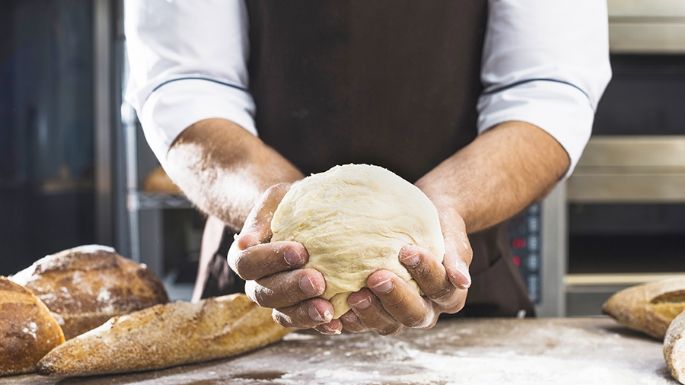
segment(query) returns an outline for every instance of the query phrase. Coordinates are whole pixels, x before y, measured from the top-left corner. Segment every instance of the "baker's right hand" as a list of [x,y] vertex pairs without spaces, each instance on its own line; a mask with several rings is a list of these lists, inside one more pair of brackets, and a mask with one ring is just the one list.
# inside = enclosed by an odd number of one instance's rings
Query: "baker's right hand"
[[312,268],[302,268],[308,261],[308,252],[300,242],[288,241],[270,242],[272,236],[271,223],[274,212],[292,184],[278,184],[267,189],[250,212],[241,232],[235,239],[228,252],[228,261],[230,268],[246,281],[245,290],[248,297],[261,306],[271,308],[274,320],[285,327],[298,328],[315,328],[323,333],[331,333],[341,329],[341,325],[332,325],[338,320],[331,321],[333,317],[333,307],[330,302],[319,297],[325,291],[325,280],[321,273]]

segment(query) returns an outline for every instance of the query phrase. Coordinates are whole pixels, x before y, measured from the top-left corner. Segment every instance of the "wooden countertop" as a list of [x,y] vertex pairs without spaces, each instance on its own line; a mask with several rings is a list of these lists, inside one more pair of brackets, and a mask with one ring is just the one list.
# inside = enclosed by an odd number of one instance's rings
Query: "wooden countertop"
[[95,384],[196,385],[244,384],[444,384],[492,385],[501,382],[509,385],[524,384],[622,385],[637,384],[677,384],[669,375],[662,357],[661,343],[620,327],[607,317],[592,318],[538,319],[525,320],[505,319],[470,319],[443,321],[434,330],[412,330],[394,338],[368,335],[343,335],[330,337],[299,333],[289,335],[283,342],[236,358],[143,373],[76,379],[52,379],[34,375],[0,378],[0,383],[11,385]]

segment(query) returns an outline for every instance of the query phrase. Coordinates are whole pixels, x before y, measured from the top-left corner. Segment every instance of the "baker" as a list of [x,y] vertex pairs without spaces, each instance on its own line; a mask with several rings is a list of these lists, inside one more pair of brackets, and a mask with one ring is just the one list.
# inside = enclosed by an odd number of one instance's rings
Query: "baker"
[[[387,335],[409,327],[431,327],[442,313],[476,316],[511,316],[535,312],[508,249],[506,220],[549,191],[557,182],[572,171],[590,135],[595,107],[610,77],[606,4],[596,0],[432,0],[293,0],[148,0],[126,2],[126,31],[131,75],[126,98],[136,109],[149,144],[165,169],[193,203],[211,216],[205,229],[199,278],[195,296],[220,294],[233,284],[221,247],[225,226],[240,233],[227,262],[245,280],[245,292],[262,306],[273,308],[274,319],[288,327],[313,328],[323,333],[374,331]],[[445,241],[444,263],[438,263],[424,251],[408,244],[397,256],[423,291],[424,297],[409,290],[405,282],[386,270],[369,275],[366,287],[347,298],[351,310],[338,319],[332,319],[332,304],[318,297],[325,289],[324,277],[316,270],[303,268],[308,259],[307,250],[297,242],[270,242],[270,217],[290,184],[308,174],[346,163],[366,163],[384,166],[420,187],[437,208]]]

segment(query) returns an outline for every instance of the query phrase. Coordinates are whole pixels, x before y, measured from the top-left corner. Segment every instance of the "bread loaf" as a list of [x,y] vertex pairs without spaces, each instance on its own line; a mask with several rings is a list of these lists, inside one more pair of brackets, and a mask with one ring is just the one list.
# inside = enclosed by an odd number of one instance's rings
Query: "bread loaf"
[[147,192],[183,196],[183,193],[177,185],[175,184],[161,167],[155,167],[145,179],[143,185],[143,191]]
[[53,350],[40,361],[38,368],[40,374],[64,376],[82,376],[156,369],[232,356],[272,343],[282,338],[289,330],[273,322],[270,309],[260,307],[241,294],[202,300],[197,303],[179,302],[156,306],[123,316],[113,318],[101,326],[69,341]]
[[685,311],[673,320],[666,333],[664,344],[664,357],[673,377],[681,383],[685,385]]
[[621,291],[612,296],[603,306],[603,312],[614,318],[620,323],[628,327],[645,333],[655,338],[662,339],[672,320],[679,314],[685,310],[685,278],[675,278],[632,287]]
[[47,353],[56,346],[64,342],[64,337],[58,324],[44,304],[33,294],[28,290],[4,277],[0,277],[0,375],[18,374],[34,371],[37,362]]
[[95,245],[89,245],[66,250],[40,259],[31,266],[11,277],[14,282],[23,285],[37,295],[54,314],[61,326],[67,339],[74,337],[100,325],[113,316],[124,314],[169,301],[162,283],[144,266],[122,257],[111,248]]

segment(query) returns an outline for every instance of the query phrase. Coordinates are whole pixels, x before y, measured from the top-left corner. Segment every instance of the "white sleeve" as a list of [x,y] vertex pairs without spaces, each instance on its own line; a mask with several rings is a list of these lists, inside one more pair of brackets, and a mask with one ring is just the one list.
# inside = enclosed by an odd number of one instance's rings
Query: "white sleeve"
[[252,98],[247,89],[248,79],[246,60],[248,54],[247,17],[244,1],[237,0],[126,0],[125,5],[125,27],[129,72],[126,99],[135,109],[142,124],[148,143],[160,161],[164,164],[168,149],[177,136],[189,125],[206,118],[225,118],[256,134],[253,118],[255,106]]
[[608,22],[606,1],[596,0],[489,0],[489,17],[484,47],[481,77],[484,87],[478,106],[479,113],[478,128],[482,132],[502,122],[513,120],[525,121],[543,129],[556,139],[568,153],[571,165],[566,175],[570,175],[578,161],[590,136],[596,106],[611,76],[608,46]]

